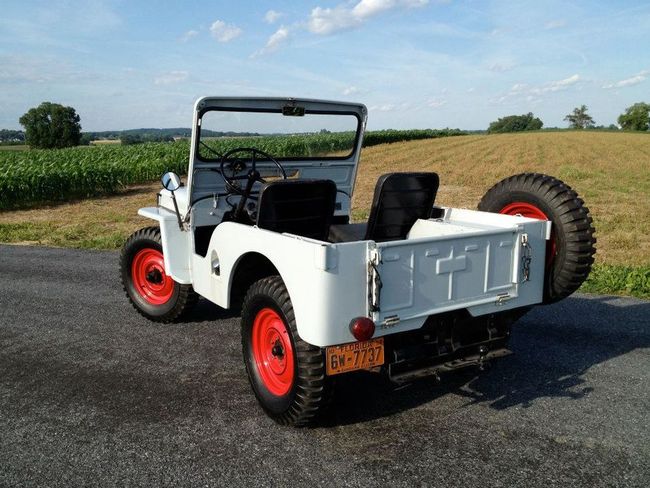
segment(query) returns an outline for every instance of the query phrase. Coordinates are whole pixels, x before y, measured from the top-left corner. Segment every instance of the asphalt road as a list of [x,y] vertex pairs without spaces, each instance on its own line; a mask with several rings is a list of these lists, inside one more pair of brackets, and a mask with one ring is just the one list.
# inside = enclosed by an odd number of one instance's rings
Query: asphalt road
[[117,273],[117,253],[24,247],[0,246],[0,486],[302,486],[574,486],[650,486],[650,302],[626,298],[579,296],[531,312],[515,327],[512,344],[515,354],[496,363],[486,375],[473,370],[446,376],[440,385],[429,379],[396,389],[372,374],[347,375],[339,390],[335,414],[318,428],[295,429],[276,426],[258,407],[247,383],[240,353],[238,318],[204,301],[186,323],[156,326],[136,314],[123,296]]

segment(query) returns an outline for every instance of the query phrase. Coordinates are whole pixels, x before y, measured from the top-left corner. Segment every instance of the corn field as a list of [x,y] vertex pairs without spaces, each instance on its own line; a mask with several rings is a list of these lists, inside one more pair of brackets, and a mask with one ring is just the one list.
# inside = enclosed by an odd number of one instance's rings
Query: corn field
[[[41,203],[62,201],[101,194],[113,193],[129,185],[157,180],[165,171],[173,171],[183,175],[187,170],[190,144],[188,140],[181,140],[173,143],[150,143],[126,146],[108,145],[93,147],[79,147],[55,150],[0,151],[0,209],[16,208]],[[277,157],[292,156],[317,155],[349,150],[353,143],[354,133],[334,133],[293,136],[275,136],[212,139],[206,141],[215,152],[222,154],[235,147],[256,147]],[[364,146],[407,140],[430,138],[464,134],[456,130],[414,130],[402,131],[391,130],[365,133]]]

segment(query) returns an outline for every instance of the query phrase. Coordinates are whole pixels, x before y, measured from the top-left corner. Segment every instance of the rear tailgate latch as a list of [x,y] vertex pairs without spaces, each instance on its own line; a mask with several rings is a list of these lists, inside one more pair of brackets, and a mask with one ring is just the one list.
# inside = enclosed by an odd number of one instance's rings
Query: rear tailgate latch
[[368,303],[370,312],[376,312],[380,311],[380,296],[382,285],[382,283],[378,267],[381,262],[380,254],[378,249],[375,248],[370,250],[368,260]]
[[532,260],[532,249],[529,242],[527,233],[523,233],[521,236],[521,241],[522,251],[521,255],[522,277],[522,283],[530,280],[530,264]]

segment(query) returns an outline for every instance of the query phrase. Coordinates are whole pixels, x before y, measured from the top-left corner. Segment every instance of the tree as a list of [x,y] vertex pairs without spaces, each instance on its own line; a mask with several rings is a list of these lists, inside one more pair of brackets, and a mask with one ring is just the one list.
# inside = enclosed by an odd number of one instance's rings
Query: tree
[[540,130],[544,123],[538,118],[534,117],[533,113],[529,112],[528,114],[522,115],[512,115],[501,118],[489,124],[488,133],[497,133],[514,132],[532,130]]
[[91,135],[87,133],[83,133],[81,136],[80,140],[79,145],[84,146],[89,146],[92,141],[94,140],[92,136],[93,135]]
[[618,118],[618,122],[623,130],[648,131],[650,124],[650,104],[640,102],[634,104],[626,109],[625,113],[621,114]]
[[144,142],[141,136],[132,134],[122,134],[120,137],[121,144],[124,145],[130,145],[139,144]]
[[565,116],[564,120],[569,122],[569,127],[573,129],[583,129],[590,128],[594,127],[595,123],[593,119],[587,112],[587,105],[582,105],[578,108],[574,108],[573,113],[569,114]]
[[14,130],[2,129],[0,132],[0,142],[5,143],[22,143],[25,139],[25,135],[23,131],[18,130]]
[[49,102],[43,102],[38,107],[32,108],[19,119],[20,124],[25,128],[26,143],[35,148],[61,148],[79,145],[81,137],[80,117],[73,108]]

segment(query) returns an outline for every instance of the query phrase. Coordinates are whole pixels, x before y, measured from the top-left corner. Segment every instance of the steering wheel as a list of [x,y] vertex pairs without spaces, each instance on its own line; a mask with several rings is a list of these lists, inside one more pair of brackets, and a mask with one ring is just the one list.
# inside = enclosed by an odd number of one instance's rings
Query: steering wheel
[[[249,198],[256,199],[253,193],[252,189],[255,182],[265,183],[256,167],[259,157],[272,162],[279,170],[283,179],[287,179],[286,171],[278,161],[266,152],[255,148],[238,147],[226,152],[221,158],[220,167],[220,171],[225,181],[227,190],[231,193],[237,194],[241,196],[233,215],[234,220],[238,220],[244,209],[246,202]],[[238,175],[236,173],[246,168],[246,165],[242,158],[232,156],[239,153],[249,153],[251,165],[246,174]],[[236,182],[243,180],[247,181],[243,190]],[[231,177],[226,174],[226,166],[230,162]]]

